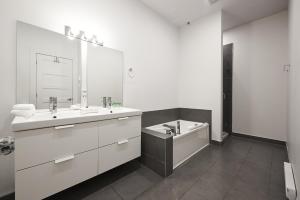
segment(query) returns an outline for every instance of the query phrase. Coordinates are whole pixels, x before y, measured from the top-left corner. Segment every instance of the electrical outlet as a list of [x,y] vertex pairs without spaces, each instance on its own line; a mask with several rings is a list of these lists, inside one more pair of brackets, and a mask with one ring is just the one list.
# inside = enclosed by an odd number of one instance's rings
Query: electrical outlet
[[290,72],[290,65],[288,64],[283,66],[283,71],[286,72]]

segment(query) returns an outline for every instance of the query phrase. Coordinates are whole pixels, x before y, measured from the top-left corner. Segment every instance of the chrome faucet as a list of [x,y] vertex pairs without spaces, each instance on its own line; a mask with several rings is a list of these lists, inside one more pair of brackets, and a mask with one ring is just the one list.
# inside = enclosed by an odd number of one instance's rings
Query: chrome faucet
[[103,108],[107,108],[107,97],[103,97],[103,102],[102,100]]
[[107,97],[107,104],[109,109],[111,109],[112,105],[112,97]]
[[181,128],[180,121],[177,121],[177,134],[181,134]]
[[173,133],[176,137],[176,128],[177,127],[173,126],[170,125],[164,124],[161,126],[169,128],[172,134]]
[[49,97],[49,109],[52,114],[57,113],[57,97]]
[[103,102],[102,100],[103,106],[104,108],[108,108],[111,109],[112,105],[112,97],[103,97]]

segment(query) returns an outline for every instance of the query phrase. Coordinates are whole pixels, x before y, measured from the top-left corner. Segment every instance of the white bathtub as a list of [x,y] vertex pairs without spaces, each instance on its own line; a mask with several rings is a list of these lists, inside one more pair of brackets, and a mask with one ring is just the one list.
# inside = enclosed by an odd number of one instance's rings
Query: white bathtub
[[169,122],[148,127],[146,128],[151,130],[166,134],[167,127],[161,125],[165,124],[173,126],[177,126],[177,121],[180,121],[181,127],[181,134],[173,136],[173,169],[174,169],[181,164],[187,160],[195,154],[204,148],[209,145],[209,124],[207,123],[194,122],[190,121],[180,120]]

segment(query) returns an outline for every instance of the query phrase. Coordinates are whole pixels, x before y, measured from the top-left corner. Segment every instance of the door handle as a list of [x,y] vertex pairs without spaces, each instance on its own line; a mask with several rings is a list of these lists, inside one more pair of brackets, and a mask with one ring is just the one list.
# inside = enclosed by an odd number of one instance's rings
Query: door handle
[[119,121],[129,119],[129,117],[124,117],[122,118],[118,118]]
[[74,154],[61,158],[54,160],[54,163],[57,164],[72,160],[75,158],[75,155]]
[[127,139],[124,140],[116,142],[118,143],[118,145],[124,144],[129,142],[129,140]]
[[57,126],[53,128],[57,130],[63,129],[72,128],[76,126],[74,125],[66,125],[64,126]]

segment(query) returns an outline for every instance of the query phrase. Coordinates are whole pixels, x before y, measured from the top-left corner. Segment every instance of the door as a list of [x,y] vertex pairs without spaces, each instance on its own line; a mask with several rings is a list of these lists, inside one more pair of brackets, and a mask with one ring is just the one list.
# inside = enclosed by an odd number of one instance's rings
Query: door
[[223,46],[223,132],[230,134],[232,133],[232,85],[233,65],[233,44],[228,44]]
[[52,97],[57,97],[58,101],[58,107],[69,107],[73,102],[73,63],[71,59],[63,58],[49,55],[37,54],[36,59],[37,74],[36,81],[37,79],[36,88],[36,106],[38,109],[49,108],[49,97],[54,96]]

